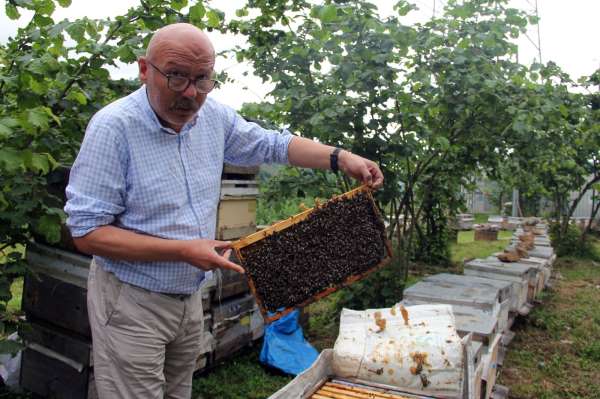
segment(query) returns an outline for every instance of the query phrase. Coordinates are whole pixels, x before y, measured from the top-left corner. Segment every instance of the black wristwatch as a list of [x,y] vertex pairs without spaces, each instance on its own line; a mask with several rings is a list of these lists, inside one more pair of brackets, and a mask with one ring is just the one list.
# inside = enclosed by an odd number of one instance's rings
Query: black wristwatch
[[339,169],[338,160],[338,156],[342,149],[340,148],[336,148],[331,152],[330,157],[330,166],[331,170],[335,173],[337,173]]

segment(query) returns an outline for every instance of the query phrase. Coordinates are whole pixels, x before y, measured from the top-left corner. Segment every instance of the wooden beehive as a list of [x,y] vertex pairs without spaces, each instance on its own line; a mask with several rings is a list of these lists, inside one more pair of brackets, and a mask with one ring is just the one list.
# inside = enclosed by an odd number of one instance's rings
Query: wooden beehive
[[[307,305],[334,292],[340,288],[359,280],[388,263],[391,259],[392,252],[390,242],[386,239],[383,222],[375,204],[370,190],[365,185],[333,198],[325,204],[312,208],[235,242],[232,246],[242,265],[247,271],[250,288],[266,321],[269,322],[277,319],[297,308]],[[337,256],[334,262],[328,263],[336,277],[325,281],[321,281],[322,285],[302,297],[303,293],[296,295],[303,298],[293,303],[275,308],[264,303],[270,299],[263,297],[259,279],[253,278],[251,267],[246,255],[262,245],[272,246],[274,257],[278,256],[281,261],[280,268],[286,268],[285,273],[304,279],[310,279],[314,277],[303,273],[297,267],[298,262],[308,263],[313,259],[317,262]],[[337,229],[353,229],[354,236],[363,230],[371,228],[376,225],[381,231],[380,238],[368,237],[382,247],[381,259],[375,264],[370,265],[360,272],[347,274],[341,272],[343,262],[351,263],[359,259],[360,251],[366,251],[359,244],[347,249],[349,236],[336,236]],[[317,229],[310,225],[311,220],[337,204],[345,201],[361,201],[363,216],[367,214],[372,215],[372,226],[359,225],[349,226],[344,223],[342,218],[330,218]],[[297,242],[295,250],[282,253],[277,251],[276,241],[286,234],[292,234],[296,231],[302,231],[305,237],[310,237],[310,242]],[[272,273],[268,276],[274,287],[277,283],[281,289],[290,290],[290,298],[296,298],[291,291],[293,287],[280,276],[283,272],[279,275]],[[346,248],[345,253],[339,254],[338,248]],[[315,248],[327,244],[325,252],[321,248]],[[317,249],[321,251],[319,256],[314,255]]]

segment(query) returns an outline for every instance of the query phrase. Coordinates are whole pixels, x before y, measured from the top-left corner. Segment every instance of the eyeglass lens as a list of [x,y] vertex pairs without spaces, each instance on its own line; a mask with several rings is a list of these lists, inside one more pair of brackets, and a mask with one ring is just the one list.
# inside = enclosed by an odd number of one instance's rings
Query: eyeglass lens
[[[169,76],[169,86],[172,90],[177,91],[184,91],[187,87],[190,82],[188,78],[184,77],[174,76]],[[216,81],[209,79],[197,79],[194,83],[198,91],[203,93],[211,91],[215,86]]]

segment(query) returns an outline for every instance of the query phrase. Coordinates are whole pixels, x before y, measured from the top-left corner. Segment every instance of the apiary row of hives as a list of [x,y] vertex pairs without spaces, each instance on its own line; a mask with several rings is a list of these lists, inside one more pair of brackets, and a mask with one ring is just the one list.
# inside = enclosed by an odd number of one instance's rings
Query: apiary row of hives
[[[526,316],[534,305],[537,297],[548,284],[555,256],[544,224],[511,220],[519,223],[508,247],[503,252],[487,258],[465,261],[463,276],[445,273],[429,276],[404,291],[404,298],[396,307],[410,313],[424,312],[419,306],[448,306],[454,318],[452,326],[469,352],[461,359],[466,365],[463,375],[467,380],[454,379],[455,384],[451,386],[436,385],[436,380],[442,372],[449,375],[456,370],[456,360],[449,359],[447,355],[455,343],[451,338],[447,340],[448,347],[436,353],[434,337],[443,335],[444,326],[436,328],[433,323],[418,331],[420,324],[405,324],[413,330],[404,338],[405,346],[393,351],[394,356],[385,357],[381,367],[370,367],[360,380],[341,378],[339,368],[336,364],[335,347],[332,353],[323,352],[317,364],[277,393],[271,398],[332,398],[353,397],[392,398],[459,398],[482,399],[507,397],[508,389],[495,383],[501,368],[504,356],[514,335],[511,328],[516,317]],[[400,368],[412,358],[418,353],[427,353],[430,358],[441,353],[445,361],[441,366],[430,363],[412,364],[413,380],[409,378],[393,384],[381,384],[380,380],[395,367]],[[385,344],[369,352],[374,359],[362,358],[357,364],[374,362],[386,348]],[[312,389],[296,389],[298,381]],[[375,325],[386,326],[380,319],[374,318]],[[360,339],[352,345],[361,346]],[[441,388],[455,390],[441,392]],[[393,365],[390,371],[385,366]],[[369,377],[369,370],[375,373]],[[332,380],[336,383],[325,383]]]
[[[67,399],[79,399],[94,398],[93,369],[91,338],[86,299],[87,293],[87,279],[91,257],[75,252],[73,245],[52,246],[32,241],[27,248],[27,260],[32,272],[25,276],[22,308],[29,324],[19,333],[27,345],[22,354],[21,386],[27,390],[43,397],[57,397]],[[244,276],[233,272],[214,273],[202,287],[205,335],[202,343],[203,351],[197,361],[197,370],[203,370],[219,362],[263,336],[264,322]],[[256,204],[258,189],[256,180],[257,168],[237,168],[225,166],[223,175],[217,227],[217,239],[231,240],[256,232]]]

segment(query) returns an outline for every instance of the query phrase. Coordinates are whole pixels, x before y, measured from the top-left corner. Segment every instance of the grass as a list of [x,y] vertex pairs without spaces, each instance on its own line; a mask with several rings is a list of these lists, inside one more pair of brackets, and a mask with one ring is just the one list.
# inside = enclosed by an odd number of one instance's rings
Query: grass
[[482,224],[487,222],[490,214],[484,213],[476,213],[473,215],[474,219],[474,223],[478,224]]
[[[500,383],[509,387],[511,392],[511,397],[524,399],[593,398],[600,398],[600,264],[590,260],[567,258],[561,258],[555,265],[555,269],[562,277],[556,281],[554,290],[543,293],[541,306],[536,307],[530,316],[515,327],[516,337],[510,347],[501,372]],[[600,251],[600,245],[596,243],[596,247]]]
[[260,399],[268,397],[289,382],[292,377],[262,367],[258,360],[260,349],[258,346],[243,351],[225,364],[213,370],[208,374],[195,378],[193,382],[193,392],[192,397],[196,399]]
[[466,260],[478,258],[484,258],[489,256],[496,252],[502,251],[508,244],[508,241],[512,235],[512,231],[500,231],[498,237],[498,241],[474,241],[474,231],[470,231],[460,231],[458,234],[456,243],[451,244],[451,260],[454,265],[461,265],[465,259]]

